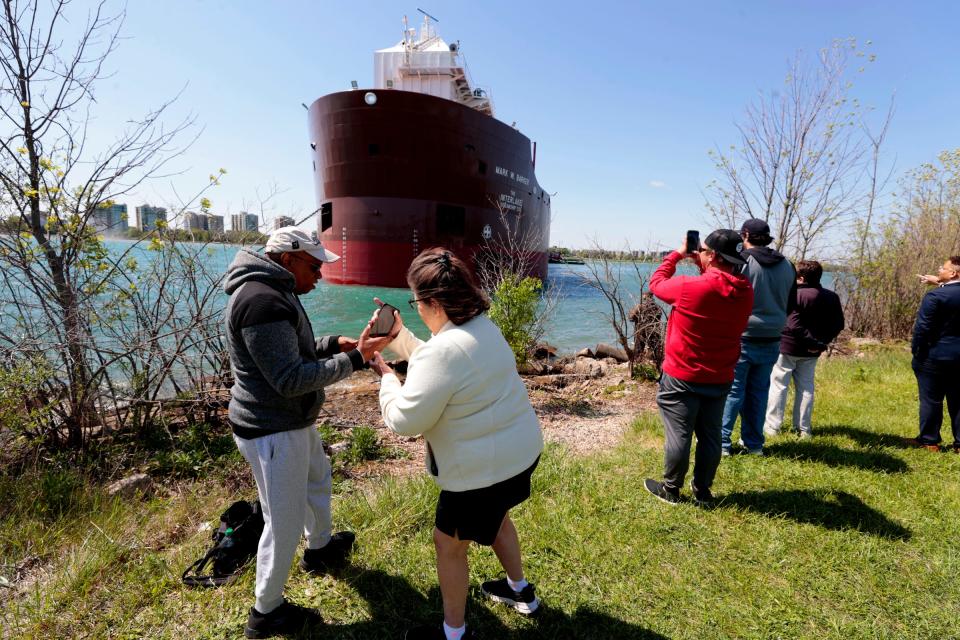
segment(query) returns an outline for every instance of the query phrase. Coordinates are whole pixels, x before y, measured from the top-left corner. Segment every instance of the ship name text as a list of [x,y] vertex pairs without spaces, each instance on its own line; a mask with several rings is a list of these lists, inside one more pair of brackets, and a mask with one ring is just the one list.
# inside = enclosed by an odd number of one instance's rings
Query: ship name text
[[528,186],[530,182],[529,178],[520,174],[502,167],[496,165],[496,174],[512,179],[526,186]]

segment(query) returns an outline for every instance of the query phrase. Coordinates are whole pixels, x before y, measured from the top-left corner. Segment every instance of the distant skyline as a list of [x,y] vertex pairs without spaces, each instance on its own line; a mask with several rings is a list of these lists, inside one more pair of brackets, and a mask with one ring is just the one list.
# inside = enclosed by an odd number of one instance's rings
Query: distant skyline
[[[94,213],[94,225],[105,228],[121,227],[125,231],[127,227],[144,230],[141,225],[146,224],[149,230],[155,227],[154,219],[158,218],[167,222],[173,222],[176,228],[225,232],[224,223],[226,216],[211,212],[203,212],[195,206],[187,207],[178,213],[169,211],[167,207],[153,205],[146,203],[133,207],[136,216],[132,222],[129,218],[127,203],[115,202],[108,207],[98,208]],[[241,211],[235,214],[230,215],[232,231],[261,231],[262,226],[268,234],[272,229],[295,224],[293,218],[279,214],[263,219],[257,214]],[[146,223],[140,217],[144,215],[150,216]],[[167,220],[175,215],[179,215],[176,220]],[[120,219],[122,214],[127,219]]]
[[[768,2],[653,4],[542,2],[510,3],[496,0],[484,3],[435,2],[422,7],[438,18],[437,31],[448,42],[459,41],[475,82],[492,93],[498,119],[515,125],[538,144],[536,178],[554,196],[551,244],[581,248],[596,238],[607,248],[665,249],[678,244],[687,228],[706,228],[703,190],[716,175],[707,150],[737,142],[735,123],[758,93],[781,87],[789,61],[800,50],[813,53],[837,38],[854,37],[878,58],[857,80],[853,94],[882,113],[895,93],[896,109],[884,160],[897,174],[935,158],[940,151],[960,146],[958,111],[960,64],[954,31],[960,20],[960,7],[948,2]],[[373,51],[400,41],[402,15],[419,24],[416,5],[386,1],[257,3],[245,0],[128,2],[122,43],[106,66],[115,73],[97,87],[91,134],[96,147],[106,145],[126,122],[180,93],[170,116],[195,115],[201,132],[195,144],[173,165],[181,174],[145,185],[122,200],[175,206],[177,194],[196,193],[221,166],[228,172],[208,195],[218,216],[256,211],[269,221],[282,214],[301,219],[316,208],[303,106],[329,92],[372,85]],[[261,209],[259,199],[271,191],[279,192]]]

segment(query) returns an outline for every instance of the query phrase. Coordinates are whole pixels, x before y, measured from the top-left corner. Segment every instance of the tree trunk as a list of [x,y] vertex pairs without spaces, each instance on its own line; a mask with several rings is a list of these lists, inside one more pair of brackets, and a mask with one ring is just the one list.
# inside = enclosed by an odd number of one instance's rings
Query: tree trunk
[[40,177],[40,165],[37,144],[34,134],[25,80],[21,79],[24,115],[24,142],[28,151],[30,192],[28,198],[30,209],[30,225],[32,235],[42,249],[51,274],[67,340],[64,362],[69,386],[66,426],[68,431],[67,445],[72,448],[82,448],[84,431],[91,425],[96,415],[90,394],[90,372],[86,357],[84,345],[86,332],[73,287],[67,278],[63,257],[50,242],[49,234],[42,224],[40,201],[40,191],[43,186]]

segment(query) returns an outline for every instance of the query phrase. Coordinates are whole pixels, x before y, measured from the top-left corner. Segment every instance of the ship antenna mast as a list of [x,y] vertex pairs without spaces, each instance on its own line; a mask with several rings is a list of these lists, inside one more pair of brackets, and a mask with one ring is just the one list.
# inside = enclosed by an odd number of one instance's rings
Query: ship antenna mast
[[409,66],[410,62],[410,38],[408,18],[405,14],[403,17],[403,23],[404,27],[403,34],[404,58],[404,64]]
[[439,22],[439,20],[425,11],[417,7],[417,11],[421,13],[424,17],[423,29],[421,30],[419,42],[421,44],[425,44],[433,39],[435,34],[434,30],[431,28],[430,21]]
[[439,23],[439,20],[430,14],[423,10],[417,7],[417,11],[421,13],[425,16],[431,19],[435,22]]

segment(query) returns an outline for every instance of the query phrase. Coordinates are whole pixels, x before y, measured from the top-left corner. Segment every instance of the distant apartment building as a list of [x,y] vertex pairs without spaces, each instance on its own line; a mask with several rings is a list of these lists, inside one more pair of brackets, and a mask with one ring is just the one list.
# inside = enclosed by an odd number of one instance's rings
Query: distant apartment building
[[259,232],[259,221],[257,215],[245,212],[241,212],[238,214],[233,214],[231,217],[232,229],[235,231],[246,231]]
[[224,233],[224,216],[220,216],[208,213],[185,212],[182,225],[185,230],[202,230],[214,233]]
[[163,207],[155,207],[148,204],[144,204],[135,208],[136,218],[136,225],[142,231],[150,231],[156,229],[158,221],[167,222],[167,210]]
[[204,214],[206,222],[206,230],[207,230],[213,233],[223,234],[225,230],[225,221],[224,216],[211,214]]
[[297,223],[292,217],[286,216],[278,216],[274,221],[274,230],[280,229],[280,228],[288,226],[293,226]]
[[113,204],[109,206],[100,206],[95,209],[89,220],[89,222],[98,233],[102,233],[106,235],[119,235],[124,233],[129,229],[128,218],[128,209],[126,204]]
[[183,230],[203,230],[203,222],[201,219],[200,214],[188,211],[183,213],[182,226]]

